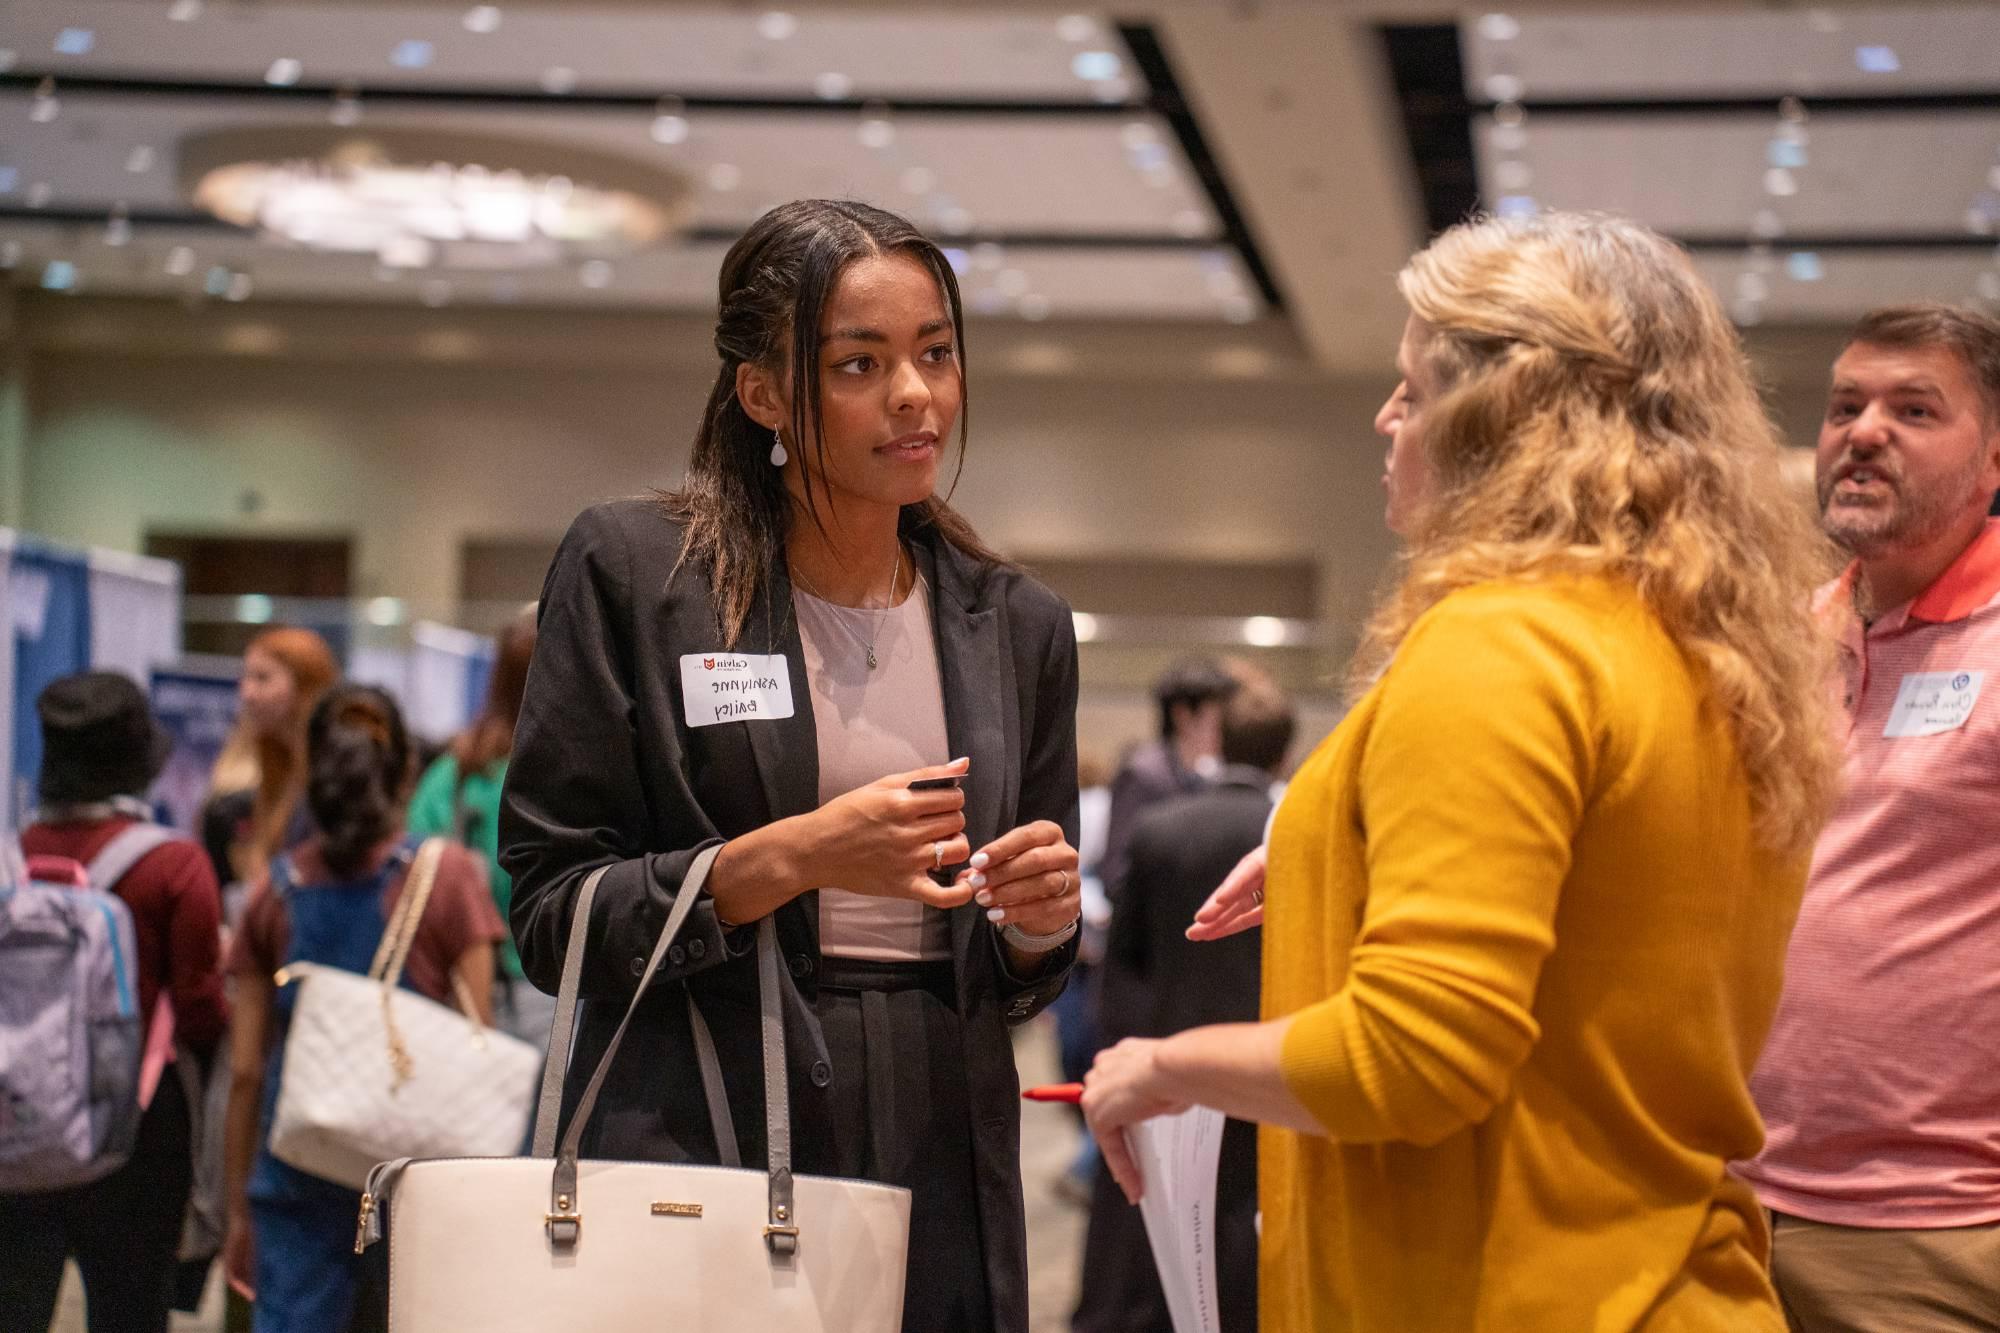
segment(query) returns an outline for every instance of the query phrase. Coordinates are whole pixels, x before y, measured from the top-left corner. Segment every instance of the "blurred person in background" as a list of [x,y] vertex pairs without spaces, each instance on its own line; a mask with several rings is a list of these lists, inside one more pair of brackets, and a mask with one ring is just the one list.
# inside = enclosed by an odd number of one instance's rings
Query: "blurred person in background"
[[1264,914],[1263,1023],[1208,1026],[1107,1050],[1086,1082],[1085,1113],[1129,1195],[1143,1191],[1121,1129],[1196,1102],[1260,1124],[1260,1326],[1267,1330],[1782,1330],[1763,1209],[1726,1167],[1763,1143],[1749,1076],[1772,1020],[1812,844],[1839,779],[1824,675],[1831,663],[1806,603],[1820,544],[1779,478],[1780,448],[1727,317],[1685,253],[1637,224],[1595,216],[1548,214],[1454,227],[1413,258],[1398,280],[1412,312],[1396,361],[1403,383],[1383,410],[1389,526],[1406,540],[1400,579],[1376,611],[1354,669],[1355,707],[1294,776],[1269,836],[1268,896],[1205,905],[1199,935],[1223,934]]
[[[719,273],[718,372],[682,487],[658,499],[602,504],[580,515],[560,547],[541,598],[541,629],[503,804],[503,858],[515,877],[513,928],[529,978],[554,991],[572,931],[587,932],[570,1106],[620,1022],[694,857],[719,846],[708,880],[635,1016],[581,1145],[589,1157],[705,1162],[766,1159],[757,950],[765,918],[785,958],[782,995],[795,1171],[875,1180],[913,1192],[904,1330],[1028,1332],[1018,1086],[1008,1028],[1029,1021],[1062,989],[1077,948],[1077,662],[1072,615],[1060,600],[985,545],[939,490],[955,427],[964,462],[963,319],[949,259],[907,220],[865,205],[808,199],[767,211],[732,247]],[[712,1031],[737,1143],[721,1145],[698,1078],[690,1005]],[[724,714],[699,685],[717,665],[759,685]],[[604,867],[590,921],[575,917],[581,884]]]
[[[141,1118],[135,1148],[124,1166],[98,1180],[72,1189],[0,1199],[0,1325],[9,1330],[46,1330],[54,1316],[66,1256],[75,1258],[83,1280],[90,1333],[163,1333],[167,1327],[182,1225],[191,1187],[195,1120],[187,1088],[200,1082],[197,1072],[168,1069],[159,1079]],[[122,832],[152,819],[143,797],[168,756],[172,739],[157,725],[141,687],[120,673],[92,672],[59,679],[44,689],[37,702],[44,746],[38,783],[39,809],[20,841],[27,856],[60,857],[88,867]],[[175,837],[145,853],[112,885],[94,885],[117,896],[130,908],[137,957],[139,1032],[151,1033],[158,1005],[171,1004],[175,1038],[185,1058],[206,1066],[216,1052],[227,1021],[219,953],[219,894],[207,857],[196,843]]]
[[1112,899],[1113,911],[1124,879],[1126,850],[1134,824],[1145,809],[1162,798],[1197,791],[1220,766],[1220,720],[1223,703],[1236,684],[1224,665],[1211,658],[1188,658],[1174,664],[1155,681],[1152,690],[1158,713],[1158,736],[1131,749],[1112,780],[1105,848],[1100,875]]
[[327,642],[312,631],[295,627],[276,627],[260,632],[245,650],[238,691],[240,704],[237,724],[216,763],[211,780],[211,794],[203,810],[203,839],[216,863],[219,884],[253,884],[265,875],[271,858],[309,833],[309,824],[302,798],[305,782],[305,727],[317,700],[339,677],[339,666]]
[[[273,975],[289,964],[309,961],[365,975],[407,877],[414,845],[405,835],[403,806],[413,773],[412,747],[400,711],[389,695],[371,685],[340,684],[324,694],[307,724],[304,794],[316,831],[272,861],[267,879],[257,886],[230,951],[228,969],[235,986],[226,1154],[229,1228],[223,1256],[232,1284],[253,1291],[255,1333],[340,1333],[358,1313],[357,1328],[379,1327],[384,1312],[379,1269],[370,1270],[364,1296],[363,1265],[384,1262],[353,1253],[359,1192],[281,1163],[269,1153],[268,1138],[283,1071],[284,1042],[296,987],[276,988]],[[431,897],[416,930],[401,984],[440,1003],[454,1004],[453,973],[463,981],[482,1019],[490,1018],[495,947],[505,933],[475,857],[462,848],[449,847],[438,865]]]
[[1752,1087],[1770,1130],[1764,1152],[1738,1170],[1775,1215],[1773,1275],[1793,1328],[1801,1333],[1963,1333],[2000,1328],[2000,843],[2000,696],[2000,604],[2000,522],[1987,516],[2000,482],[2000,322],[1968,310],[1924,304],[1878,310],[1862,318],[1836,363],[1817,448],[1817,492],[1825,533],[1854,559],[1816,601],[1840,642],[1846,786],[1819,843],[1785,971],[1785,994]]
[[[1220,769],[1206,789],[1160,801],[1141,816],[1131,836],[1127,874],[1147,887],[1129,896],[1112,921],[1106,951],[1107,979],[1130,973],[1139,983],[1127,992],[1147,998],[1146,1010],[1125,1015],[1131,1035],[1156,1038],[1206,1024],[1255,1022],[1259,1014],[1261,946],[1257,932],[1243,932],[1216,944],[1189,941],[1185,925],[1232,866],[1262,840],[1272,807],[1271,791],[1284,767],[1297,724],[1290,702],[1269,678],[1244,678],[1223,707]],[[1171,1317],[1141,1217],[1105,1172],[1093,1201],[1083,1269],[1090,1294],[1072,1325],[1079,1333],[1153,1333],[1171,1328]],[[1257,1326],[1256,1127],[1233,1119],[1224,1127],[1215,1200],[1215,1265],[1219,1326],[1233,1333],[1253,1333]]]
[[[424,773],[411,800],[407,824],[412,837],[447,836],[476,852],[485,864],[494,902],[503,922],[509,913],[513,880],[498,861],[499,805],[536,637],[535,607],[529,606],[499,633],[495,664],[481,711]],[[501,940],[496,961],[496,1008],[501,1026],[537,1046],[546,1047],[556,1000],[525,981],[512,935]]]

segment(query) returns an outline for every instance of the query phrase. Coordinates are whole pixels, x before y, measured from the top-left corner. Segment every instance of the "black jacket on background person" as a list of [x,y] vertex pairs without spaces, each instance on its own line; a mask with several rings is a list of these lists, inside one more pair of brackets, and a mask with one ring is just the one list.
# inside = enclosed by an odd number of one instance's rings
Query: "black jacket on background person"
[[[1141,814],[1130,838],[1127,881],[1109,927],[1101,997],[1108,1027],[1123,1035],[1157,1038],[1203,1025],[1258,1021],[1261,995],[1261,931],[1251,930],[1218,941],[1194,942],[1184,936],[1195,912],[1242,857],[1261,842],[1271,809],[1269,773],[1245,766],[1229,766],[1204,791],[1159,801]],[[1171,1333],[1171,1319],[1141,1218],[1101,1166],[1094,1187],[1084,1264],[1087,1279],[1072,1326],[1076,1333]],[[1232,1120],[1225,1126],[1217,1179],[1215,1248],[1219,1325],[1231,1333],[1253,1333],[1257,1326],[1256,1126]]]
[[[596,506],[577,518],[558,550],[543,590],[538,635],[501,809],[501,860],[514,878],[511,921],[527,977],[548,993],[557,990],[574,901],[585,877],[608,864],[588,924],[578,1035],[564,1098],[565,1120],[608,1043],[695,854],[705,847],[819,806],[817,740],[800,637],[782,564],[752,608],[734,653],[785,655],[795,711],[790,718],[688,727],[682,699],[681,657],[724,649],[705,566],[691,561],[675,574],[683,534],[654,501],[630,500]],[[972,848],[1037,818],[1058,822],[1074,843],[1077,823],[1076,648],[1069,609],[1021,572],[974,562],[905,514],[904,538],[929,584],[951,757],[970,756],[965,813]],[[714,1034],[743,1164],[762,1168],[766,1151],[754,923],[725,932],[705,894],[684,925],[609,1073],[582,1143],[586,1157],[710,1163],[718,1160],[685,1008],[692,997]],[[970,903],[950,913],[964,1068],[974,1114],[978,1207],[996,1328],[1011,1333],[1027,1330],[1025,1226],[1019,1169],[1019,1089],[1007,1027],[1030,1019],[1062,990],[1077,944],[1066,942],[1032,980],[1014,978],[983,910]],[[790,985],[783,990],[796,1171],[824,1174],[831,1070],[814,1010],[819,954],[817,892],[805,893],[773,914]],[[812,1218],[798,1218],[809,1245]]]

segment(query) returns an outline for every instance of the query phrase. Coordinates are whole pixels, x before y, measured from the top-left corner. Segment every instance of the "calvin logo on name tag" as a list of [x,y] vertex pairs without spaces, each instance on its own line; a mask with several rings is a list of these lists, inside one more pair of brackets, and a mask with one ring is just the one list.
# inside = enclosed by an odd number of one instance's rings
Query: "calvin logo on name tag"
[[680,658],[686,722],[692,728],[728,722],[774,720],[793,717],[794,707],[787,659],[782,654],[764,655],[719,652],[706,654],[686,654]]
[[1884,738],[1906,738],[1928,736],[1962,728],[1970,717],[1983,685],[1984,671],[1929,672],[1904,675],[1883,731]]

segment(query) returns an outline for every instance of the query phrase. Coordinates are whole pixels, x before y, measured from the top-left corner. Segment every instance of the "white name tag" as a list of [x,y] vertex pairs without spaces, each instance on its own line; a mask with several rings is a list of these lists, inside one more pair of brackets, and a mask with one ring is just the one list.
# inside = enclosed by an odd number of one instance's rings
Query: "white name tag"
[[787,659],[783,656],[718,652],[710,654],[686,654],[680,658],[686,721],[691,728],[737,721],[765,721],[792,717],[794,709]]
[[1949,672],[1905,674],[1883,732],[1885,738],[1923,737],[1962,728],[1970,717],[1983,685],[1984,671]]

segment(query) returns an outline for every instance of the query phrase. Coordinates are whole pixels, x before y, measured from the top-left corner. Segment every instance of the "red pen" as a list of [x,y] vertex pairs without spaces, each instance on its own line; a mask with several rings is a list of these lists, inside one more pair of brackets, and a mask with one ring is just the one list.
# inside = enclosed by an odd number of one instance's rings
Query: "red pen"
[[1043,1102],[1051,1102],[1079,1104],[1083,1093],[1083,1085],[1079,1083],[1065,1083],[1061,1084],[1036,1086],[1025,1090],[1021,1094],[1024,1100]]

